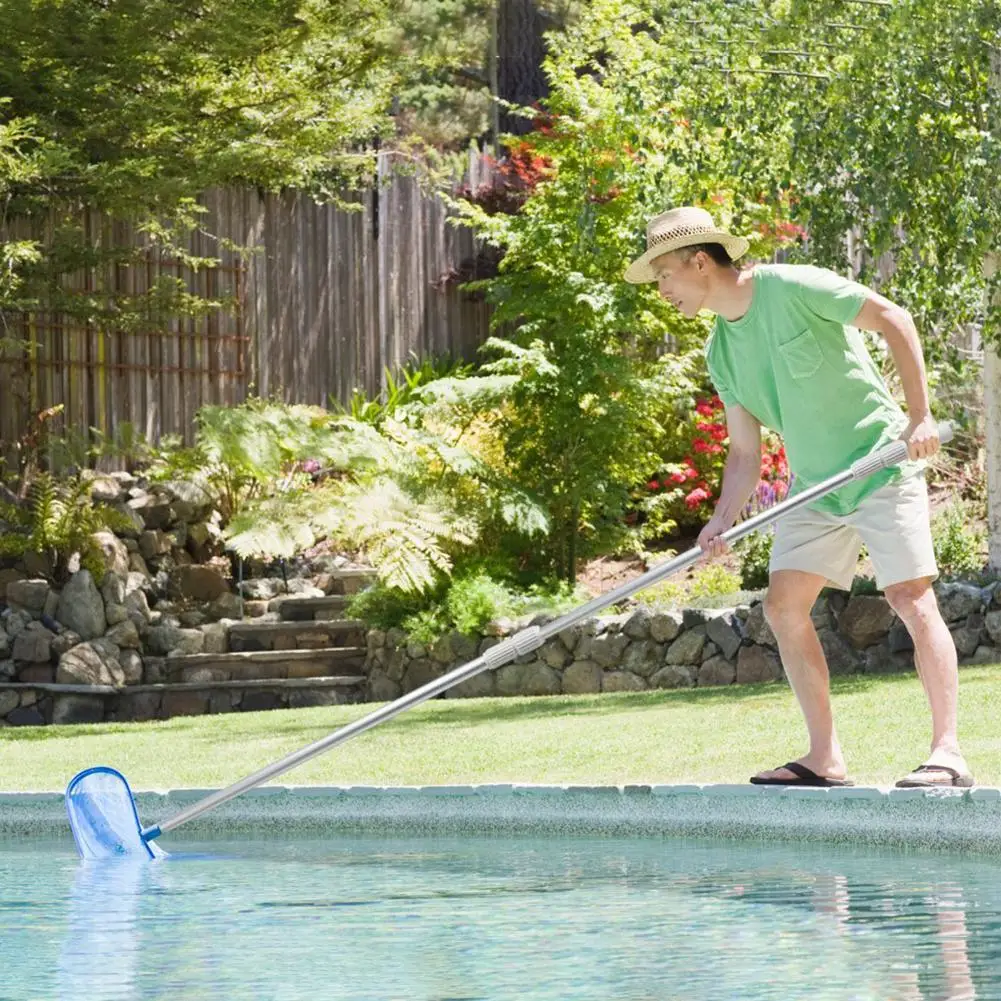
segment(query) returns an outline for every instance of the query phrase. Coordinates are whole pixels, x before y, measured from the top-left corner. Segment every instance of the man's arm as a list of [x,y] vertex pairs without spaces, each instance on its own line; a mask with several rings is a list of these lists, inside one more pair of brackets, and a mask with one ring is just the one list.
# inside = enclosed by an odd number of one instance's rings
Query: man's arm
[[761,457],[761,423],[740,405],[725,405],[729,447],[724,469],[721,495],[711,518],[699,535],[698,544],[709,557],[721,556],[729,547],[719,536],[733,525],[755,489],[760,479]]
[[930,412],[926,374],[920,340],[912,318],[908,311],[875,292],[870,290],[853,324],[859,328],[879,332],[886,340],[901,380],[908,411],[909,425],[903,436],[908,445],[908,454],[911,459],[925,458],[935,454],[940,446],[937,425]]

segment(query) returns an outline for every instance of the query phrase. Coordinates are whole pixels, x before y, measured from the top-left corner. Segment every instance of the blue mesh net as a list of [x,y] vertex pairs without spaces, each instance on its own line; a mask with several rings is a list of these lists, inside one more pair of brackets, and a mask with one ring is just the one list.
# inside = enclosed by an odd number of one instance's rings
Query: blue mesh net
[[150,859],[165,854],[143,838],[134,800],[126,779],[116,770],[104,766],[81,772],[70,781],[66,793],[66,805],[72,832],[80,855],[87,861],[132,856]]

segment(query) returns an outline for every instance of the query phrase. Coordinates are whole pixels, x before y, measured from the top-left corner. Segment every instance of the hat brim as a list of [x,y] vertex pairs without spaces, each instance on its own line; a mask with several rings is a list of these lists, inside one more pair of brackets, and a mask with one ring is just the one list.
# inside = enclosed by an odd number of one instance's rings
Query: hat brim
[[673,240],[665,241],[648,248],[642,255],[631,263],[625,272],[624,277],[627,282],[635,284],[649,283],[657,281],[657,276],[651,265],[656,258],[685,247],[709,243],[718,243],[723,246],[731,260],[736,260],[746,254],[750,245],[747,239],[719,231],[681,236]]

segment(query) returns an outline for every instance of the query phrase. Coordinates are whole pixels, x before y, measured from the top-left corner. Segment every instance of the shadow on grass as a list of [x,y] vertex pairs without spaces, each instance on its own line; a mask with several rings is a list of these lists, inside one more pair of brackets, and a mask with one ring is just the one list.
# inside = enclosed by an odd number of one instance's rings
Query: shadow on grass
[[[757,684],[588,695],[466,699],[430,699],[418,715],[403,716],[393,721],[394,728],[417,729],[428,725],[458,727],[499,722],[527,721],[558,716],[601,716],[659,710],[670,707],[712,708],[737,703],[745,704],[792,696],[785,681]],[[0,729],[0,742],[52,740],[92,736],[147,733],[157,730],[185,736],[194,743],[218,743],[225,738],[302,736],[304,742],[349,723],[379,708],[375,702],[345,706],[216,715],[176,717],[166,720]],[[892,689],[917,683],[913,671],[871,675],[842,675],[831,678],[833,696],[859,694],[879,688]],[[961,673],[961,687],[998,684],[997,666],[966,668]]]

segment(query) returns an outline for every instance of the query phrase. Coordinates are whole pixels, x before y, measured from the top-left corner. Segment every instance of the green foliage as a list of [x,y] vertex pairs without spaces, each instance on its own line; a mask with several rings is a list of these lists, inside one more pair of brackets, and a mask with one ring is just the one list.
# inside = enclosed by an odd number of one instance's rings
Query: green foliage
[[976,512],[972,504],[960,501],[951,503],[933,518],[932,533],[936,560],[941,574],[947,577],[979,578],[986,566],[986,532],[976,526]]
[[90,570],[99,584],[104,574],[104,560],[100,547],[93,538],[95,531],[124,529],[131,524],[123,515],[104,505],[94,505],[90,498],[90,482],[82,477],[60,482],[48,473],[40,473],[33,479],[25,505],[20,506],[7,503],[0,505],[0,519],[15,530],[0,535],[0,555],[7,557],[20,557],[28,552],[37,553],[48,561],[55,580],[62,580],[68,575],[71,559],[78,556],[81,568]]
[[448,356],[419,358],[411,352],[411,363],[401,367],[396,377],[388,368],[384,372],[385,388],[378,398],[370,399],[359,387],[354,390],[347,408],[342,407],[333,398],[330,403],[334,409],[348,414],[354,420],[371,424],[378,427],[386,418],[394,415],[398,409],[415,399],[420,388],[434,381],[449,378],[464,379],[472,372],[473,366]]
[[769,528],[768,530],[755,532],[738,541],[734,547],[740,558],[740,575],[741,587],[748,591],[767,587],[769,580],[769,562],[775,533]]
[[441,580],[435,590],[419,595],[388,586],[381,581],[352,597],[346,613],[380,629],[400,628],[414,641],[430,646],[448,631],[458,631],[468,635],[481,634],[488,623],[504,618],[517,619],[540,613],[561,615],[588,598],[581,591],[562,582],[542,581],[526,587],[515,582],[511,576],[495,567],[489,571],[480,560],[473,559],[460,568],[450,581]]

